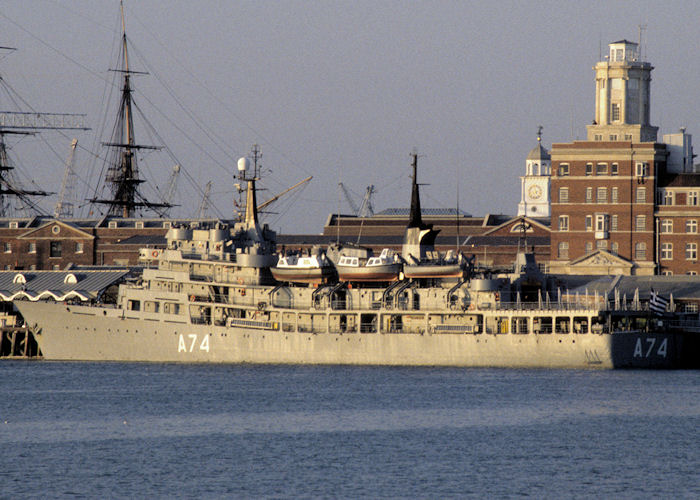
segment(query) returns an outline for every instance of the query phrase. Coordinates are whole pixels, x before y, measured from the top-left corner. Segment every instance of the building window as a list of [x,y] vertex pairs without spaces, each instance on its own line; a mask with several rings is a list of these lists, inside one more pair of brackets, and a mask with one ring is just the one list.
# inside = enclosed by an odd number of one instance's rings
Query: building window
[[612,163],[611,166],[611,175],[618,175],[619,171],[619,167],[618,163]]
[[591,176],[593,172],[593,164],[591,163],[587,163],[585,167],[585,175],[587,176]]
[[698,191],[689,191],[687,197],[687,205],[697,206],[698,204]]
[[594,140],[597,141],[602,141],[602,135],[600,134],[595,134],[594,136]]
[[646,216],[644,215],[637,215],[635,218],[635,230],[638,231],[646,231]]
[[562,203],[568,203],[569,201],[569,189],[566,187],[561,187],[559,190],[559,202]]
[[608,246],[608,241],[606,240],[597,240],[596,243],[596,249],[599,250],[607,250]]
[[608,231],[608,214],[596,214],[595,219],[595,228],[596,232],[603,232]]
[[661,205],[667,205],[669,206],[674,204],[674,200],[673,193],[674,192],[667,190],[662,191]]
[[639,177],[645,177],[650,174],[649,173],[648,164],[645,162],[637,162],[636,165],[636,176]]
[[619,191],[618,187],[612,187],[611,190],[611,202],[614,203],[618,203],[619,197],[618,195]]
[[593,227],[592,219],[592,215],[587,215],[585,218],[585,227],[586,231],[592,231],[592,225]]
[[660,233],[664,234],[673,233],[673,220],[671,219],[662,219],[660,225]]
[[635,244],[635,257],[634,255],[635,260],[646,260],[646,244],[642,242]]
[[[697,275],[697,272],[695,271],[688,271],[687,270],[686,275],[695,276]],[[692,312],[697,312],[697,309],[698,305],[696,304],[692,304],[694,305],[696,310]],[[686,312],[691,312],[687,310],[687,306],[686,308]]]
[[644,187],[638,187],[636,191],[636,202],[639,203],[645,203],[646,201],[646,188]]
[[699,231],[697,231],[698,227],[698,224],[696,219],[690,219],[686,221],[686,233],[690,233],[695,234]]
[[586,203],[592,203],[593,201],[593,188],[591,187],[587,187],[586,190]]
[[598,163],[596,166],[596,175],[607,175],[607,164],[605,163]]
[[605,187],[598,187],[596,193],[596,199],[597,203],[607,203],[607,188]]
[[4,253],[12,253],[11,243],[9,242],[5,242],[3,245],[4,249]]
[[697,243],[687,243],[686,246],[685,252],[685,256],[687,260],[697,260]]
[[[611,117],[611,121],[620,121],[620,107],[618,103],[614,103],[612,104]],[[613,140],[615,139],[610,139]]]
[[593,250],[593,246],[592,242],[586,242],[585,245],[585,254],[587,255],[591,254]]
[[568,231],[569,229],[569,216],[565,215],[561,215],[563,216],[559,216],[559,231]]
[[50,252],[49,256],[52,258],[58,258],[62,256],[62,242],[58,241],[51,241],[50,244]]
[[665,276],[672,276],[673,274],[674,273],[670,270],[663,270],[661,274]]
[[630,134],[625,134],[625,141],[632,141],[632,135]]
[[568,259],[569,255],[568,256],[569,244],[568,242],[560,242],[558,245],[558,259]]
[[664,260],[672,260],[673,258],[673,247],[672,243],[662,243],[661,248],[661,259]]
[[619,244],[616,242],[612,242],[611,245],[611,253],[614,255],[618,255],[619,249]]
[[612,215],[611,218],[611,231],[617,231],[618,229],[618,215]]
[[30,242],[28,245],[28,253],[36,253],[36,243],[34,242]]
[[82,242],[76,242],[75,252],[76,254],[80,254],[84,252],[84,246]]
[[568,164],[563,163],[559,165],[558,174],[560,176],[568,176],[569,174],[569,164]]

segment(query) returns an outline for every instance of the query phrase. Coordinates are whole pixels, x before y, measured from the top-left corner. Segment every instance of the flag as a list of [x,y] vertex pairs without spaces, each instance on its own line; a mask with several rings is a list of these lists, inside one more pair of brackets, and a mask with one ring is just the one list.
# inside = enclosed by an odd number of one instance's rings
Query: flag
[[669,303],[669,300],[659,295],[656,291],[652,289],[649,304],[649,309],[653,312],[658,315],[662,315],[666,310]]

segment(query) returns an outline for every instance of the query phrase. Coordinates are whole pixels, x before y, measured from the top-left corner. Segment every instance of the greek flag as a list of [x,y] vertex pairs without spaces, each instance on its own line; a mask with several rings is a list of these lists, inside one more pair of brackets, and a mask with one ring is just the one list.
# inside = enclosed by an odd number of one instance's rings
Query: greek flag
[[669,303],[669,300],[659,295],[656,291],[652,289],[649,304],[649,310],[658,315],[662,315],[666,310]]

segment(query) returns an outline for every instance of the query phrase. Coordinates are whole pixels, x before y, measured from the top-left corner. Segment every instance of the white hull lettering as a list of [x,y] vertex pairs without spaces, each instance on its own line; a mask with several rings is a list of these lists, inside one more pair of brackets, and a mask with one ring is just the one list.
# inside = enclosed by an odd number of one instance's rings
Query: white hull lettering
[[[653,337],[649,338],[645,338],[644,340],[648,346],[644,346],[641,338],[637,339],[634,351],[633,357],[638,358],[649,358],[653,354],[653,350],[656,344],[657,339]],[[668,344],[668,339],[664,338],[660,343],[655,353],[657,355],[666,359]]]
[[[197,344],[198,337],[197,334],[190,334],[186,335],[180,334],[178,342],[178,352],[193,352]],[[209,336],[205,334],[202,339],[199,345],[198,349],[201,351],[210,352]]]

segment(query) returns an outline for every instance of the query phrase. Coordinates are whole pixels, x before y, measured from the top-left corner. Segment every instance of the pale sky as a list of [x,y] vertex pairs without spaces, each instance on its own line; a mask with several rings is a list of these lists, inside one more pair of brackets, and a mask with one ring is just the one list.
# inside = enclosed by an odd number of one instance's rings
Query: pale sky
[[[424,208],[458,208],[473,215],[516,213],[526,155],[536,142],[537,125],[543,125],[543,145],[585,138],[585,125],[592,122],[594,110],[594,65],[612,40],[639,40],[639,26],[643,24],[643,58],[653,64],[651,122],[660,128],[659,137],[684,125],[700,145],[700,102],[697,83],[700,77],[700,7],[695,1],[637,2],[295,1],[125,0],[131,69],[151,73],[133,78],[134,98],[160,136],[151,136],[136,116],[137,143],[167,145],[173,155],[149,153],[140,162],[146,197],[157,200],[153,188],[165,191],[173,164],[180,163],[185,173],[180,179],[173,216],[194,216],[202,196],[191,185],[212,182],[212,214],[231,218],[234,164],[257,142],[262,147],[264,171],[262,201],[311,174],[315,177],[305,189],[281,198],[264,220],[283,233],[320,233],[328,214],[338,210],[340,180],[360,198],[370,183],[377,189],[372,201],[376,210],[408,206],[410,195],[410,157],[414,148],[420,153],[419,178]],[[99,141],[108,141],[116,105],[113,82],[120,25],[118,0],[2,0],[0,7],[0,45],[18,48],[15,52],[0,51],[0,75],[26,103],[17,105],[0,92],[0,110],[85,113],[90,132],[42,132],[40,136],[6,139],[26,188],[31,180],[44,190],[59,191],[71,138],[77,137],[81,146],[74,164],[79,173],[79,198],[93,196],[102,162],[93,160],[92,153],[106,154]],[[48,213],[53,209],[55,197],[41,204]],[[349,214],[350,208],[343,198],[340,211]]]

